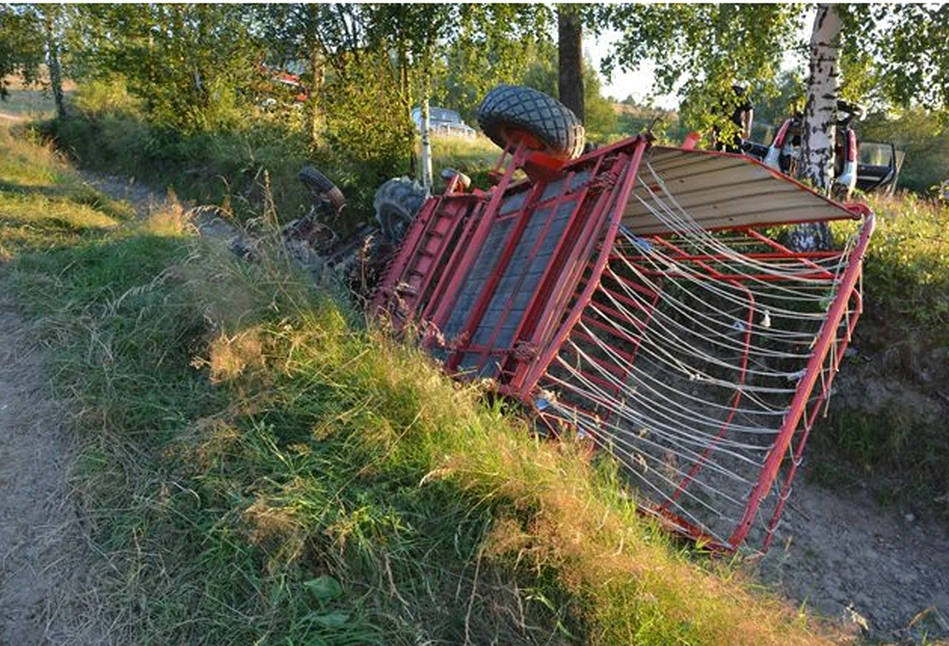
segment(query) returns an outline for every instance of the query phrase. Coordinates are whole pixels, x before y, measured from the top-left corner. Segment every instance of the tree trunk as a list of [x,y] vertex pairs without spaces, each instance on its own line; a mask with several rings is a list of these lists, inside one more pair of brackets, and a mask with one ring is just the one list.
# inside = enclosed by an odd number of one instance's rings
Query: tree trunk
[[59,52],[58,37],[56,30],[57,6],[46,6],[44,10],[45,25],[46,29],[48,64],[51,88],[56,108],[58,119],[64,119],[66,115],[62,85],[62,76]]
[[818,189],[828,191],[832,186],[835,150],[836,124],[836,102],[838,94],[839,75],[838,68],[841,19],[834,5],[823,4],[818,6],[810,43],[810,74],[808,80],[807,96],[802,126],[799,172],[799,177],[810,181]]
[[301,19],[305,26],[304,39],[304,44],[309,56],[309,61],[311,77],[306,100],[306,126],[311,146],[317,148],[322,142],[325,123],[321,102],[323,88],[325,64],[319,34],[322,7],[318,5],[307,4],[300,7],[302,12]]
[[560,5],[557,10],[558,20],[558,54],[559,76],[559,98],[562,103],[573,111],[582,123],[584,120],[584,93],[582,71],[582,29],[581,18],[578,11],[574,6]]
[[430,116],[429,95],[427,86],[426,90],[422,98],[421,107],[421,167],[422,183],[426,196],[430,196],[432,191],[433,179],[432,160],[430,130]]
[[[797,173],[799,178],[810,182],[814,188],[826,193],[832,190],[834,179],[836,125],[836,102],[838,94],[839,74],[838,70],[841,21],[834,5],[823,4],[818,6],[810,42],[810,74],[808,80],[807,94],[801,130],[801,143]],[[791,229],[789,246],[798,251],[826,250],[832,247],[832,235],[826,222],[801,224]]]
[[311,144],[314,148],[321,144],[324,124],[323,114],[320,103],[324,76],[323,60],[318,47],[315,43],[310,43],[310,65],[312,77],[307,98],[307,127]]

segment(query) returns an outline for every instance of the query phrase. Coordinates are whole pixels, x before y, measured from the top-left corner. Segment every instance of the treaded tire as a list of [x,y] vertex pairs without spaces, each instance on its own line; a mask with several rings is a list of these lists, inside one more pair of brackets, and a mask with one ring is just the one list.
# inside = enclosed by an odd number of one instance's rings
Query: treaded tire
[[482,131],[495,143],[502,148],[523,142],[531,149],[553,159],[566,160],[578,157],[582,152],[585,142],[585,129],[571,110],[555,99],[532,88],[521,86],[498,85],[486,95],[479,108],[477,119]]
[[425,193],[423,187],[416,182],[406,177],[390,179],[377,190],[374,201],[376,216],[384,237],[389,242],[396,243],[403,238],[410,224],[420,209],[425,199]]
[[342,193],[329,178],[313,166],[305,166],[298,172],[298,178],[305,186],[313,199],[317,201],[326,200],[333,204],[337,211],[341,209],[345,204],[345,199]]

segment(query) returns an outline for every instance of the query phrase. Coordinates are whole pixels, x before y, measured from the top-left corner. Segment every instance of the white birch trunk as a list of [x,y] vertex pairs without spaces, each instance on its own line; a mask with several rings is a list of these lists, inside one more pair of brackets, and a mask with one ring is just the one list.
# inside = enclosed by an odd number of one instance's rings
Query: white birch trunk
[[839,74],[838,70],[841,23],[840,16],[833,5],[822,4],[818,6],[810,43],[810,71],[802,130],[799,169],[799,177],[810,181],[820,190],[829,190],[832,184],[835,150],[836,124],[836,101],[838,96]]
[[431,146],[430,133],[430,114],[428,92],[426,92],[421,104],[421,149],[422,171],[422,183],[427,198],[432,193],[433,179]]
[[[808,80],[807,95],[801,130],[801,143],[797,168],[798,177],[811,183],[815,189],[827,193],[831,190],[834,179],[836,124],[836,102],[838,94],[839,76],[838,66],[841,25],[840,17],[833,5],[823,4],[818,6],[810,42],[810,74]],[[826,223],[810,223],[796,226],[791,230],[789,247],[799,251],[827,250],[832,246],[832,235]]]

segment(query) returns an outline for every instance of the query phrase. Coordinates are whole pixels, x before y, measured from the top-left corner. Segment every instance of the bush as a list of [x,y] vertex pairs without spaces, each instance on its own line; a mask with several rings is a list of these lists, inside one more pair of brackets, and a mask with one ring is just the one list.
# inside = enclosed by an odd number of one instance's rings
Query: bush
[[323,102],[326,119],[326,141],[329,147],[322,152],[321,157],[327,168],[336,172],[333,178],[348,188],[347,198],[358,211],[371,211],[372,198],[377,188],[388,179],[409,173],[415,130],[409,116],[409,110],[401,100],[385,62],[365,62],[360,65],[351,64],[348,77],[331,79],[324,88]]

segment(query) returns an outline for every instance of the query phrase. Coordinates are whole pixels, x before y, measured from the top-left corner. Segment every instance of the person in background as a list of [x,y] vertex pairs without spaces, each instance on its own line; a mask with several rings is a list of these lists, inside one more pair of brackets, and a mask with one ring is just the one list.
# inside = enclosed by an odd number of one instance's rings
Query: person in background
[[720,128],[714,128],[714,149],[721,151],[739,153],[741,140],[750,138],[754,112],[754,105],[743,86],[735,84],[731,86],[735,96],[734,102],[729,102],[730,105],[723,105],[723,109],[727,110],[729,106],[734,105],[729,120],[737,127],[738,131],[731,140],[720,137]]

